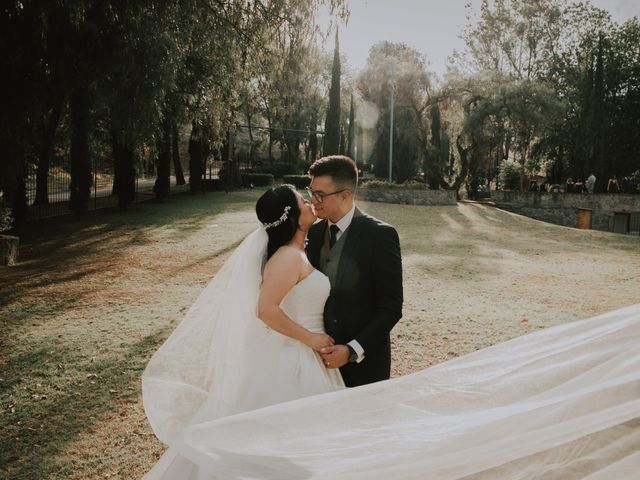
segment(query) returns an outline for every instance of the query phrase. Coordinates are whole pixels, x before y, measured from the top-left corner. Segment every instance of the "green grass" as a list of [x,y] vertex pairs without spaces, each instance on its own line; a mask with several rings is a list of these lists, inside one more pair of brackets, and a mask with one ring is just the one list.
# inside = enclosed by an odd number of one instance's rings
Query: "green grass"
[[[96,212],[77,222],[70,217],[35,223],[21,233],[20,264],[0,273],[0,478],[31,479],[140,478],[154,464],[164,448],[152,435],[142,409],[139,378],[150,356],[175,327],[207,282],[245,235],[258,226],[253,209],[260,191],[174,196],[163,204],[136,204],[127,212]],[[441,207],[428,207],[365,203],[362,209],[397,226],[402,243],[405,293],[404,317],[394,331],[393,375],[402,375],[527,332],[634,303],[640,298],[640,238],[590,231],[581,231],[547,224],[475,204]]]

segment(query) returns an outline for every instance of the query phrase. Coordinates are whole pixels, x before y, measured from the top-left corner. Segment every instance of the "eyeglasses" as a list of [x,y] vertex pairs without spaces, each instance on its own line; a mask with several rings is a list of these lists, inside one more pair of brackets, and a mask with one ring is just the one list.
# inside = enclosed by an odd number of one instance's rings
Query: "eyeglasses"
[[308,187],[306,187],[306,190],[310,198],[315,198],[319,203],[323,203],[324,199],[329,196],[338,194],[347,191],[349,191],[349,189],[342,189],[334,192],[328,193],[319,192],[315,191]]

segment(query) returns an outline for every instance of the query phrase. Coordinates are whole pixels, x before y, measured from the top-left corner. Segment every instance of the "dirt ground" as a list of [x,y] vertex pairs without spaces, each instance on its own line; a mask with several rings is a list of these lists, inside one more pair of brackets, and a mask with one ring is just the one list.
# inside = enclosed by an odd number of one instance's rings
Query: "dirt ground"
[[[239,192],[228,195],[176,196],[164,205],[142,204],[125,213],[98,213],[80,222],[69,219],[53,220],[33,226],[21,236],[20,263],[0,272],[0,430],[0,478],[141,478],[164,450],[147,425],[140,397],[140,375],[149,357],[174,328],[195,298],[242,238],[257,226],[253,209],[258,192]],[[584,231],[547,224],[480,204],[462,202],[456,206],[432,207],[361,203],[364,210],[398,227],[403,253],[405,299],[404,316],[393,332],[393,376],[404,375],[519,335],[640,302],[640,238],[593,231]]]

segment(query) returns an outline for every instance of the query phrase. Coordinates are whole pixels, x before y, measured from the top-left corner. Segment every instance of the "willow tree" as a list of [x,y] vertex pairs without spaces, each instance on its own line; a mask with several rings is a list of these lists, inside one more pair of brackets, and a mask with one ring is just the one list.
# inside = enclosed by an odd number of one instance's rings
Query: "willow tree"
[[359,77],[358,86],[363,99],[374,104],[380,113],[376,126],[376,136],[371,160],[374,165],[374,172],[377,177],[388,177],[389,143],[391,124],[390,114],[392,89],[394,97],[393,148],[393,176],[396,180],[401,181],[412,179],[418,171],[425,155],[428,143],[428,120],[424,120],[428,108],[434,100],[432,92],[430,75],[426,70],[426,61],[422,54],[407,45],[381,41],[370,49],[367,65]]

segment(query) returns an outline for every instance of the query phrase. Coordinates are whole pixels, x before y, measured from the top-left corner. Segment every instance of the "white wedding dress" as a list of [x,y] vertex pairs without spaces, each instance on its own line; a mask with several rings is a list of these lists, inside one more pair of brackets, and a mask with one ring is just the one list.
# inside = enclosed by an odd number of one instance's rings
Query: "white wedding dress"
[[[169,448],[144,479],[193,479],[210,478],[207,471],[199,466],[195,460],[180,454],[185,442],[184,430],[189,426],[303,397],[345,389],[338,369],[326,369],[319,354],[300,342],[285,336],[267,327],[255,314],[261,277],[260,273],[266,242],[266,233],[260,228],[244,241],[191,308],[185,319],[153,357],[143,375],[143,399],[146,412],[154,432]],[[287,293],[280,306],[291,319],[313,332],[323,333],[323,309],[331,288],[328,278],[318,270],[314,270]]]
[[432,367],[412,375],[317,396],[309,397],[188,427],[179,448],[182,456],[199,465],[201,476],[174,478],[291,480],[310,479],[368,480],[372,479],[557,480],[631,480],[640,479],[640,304],[599,316],[546,329]]

